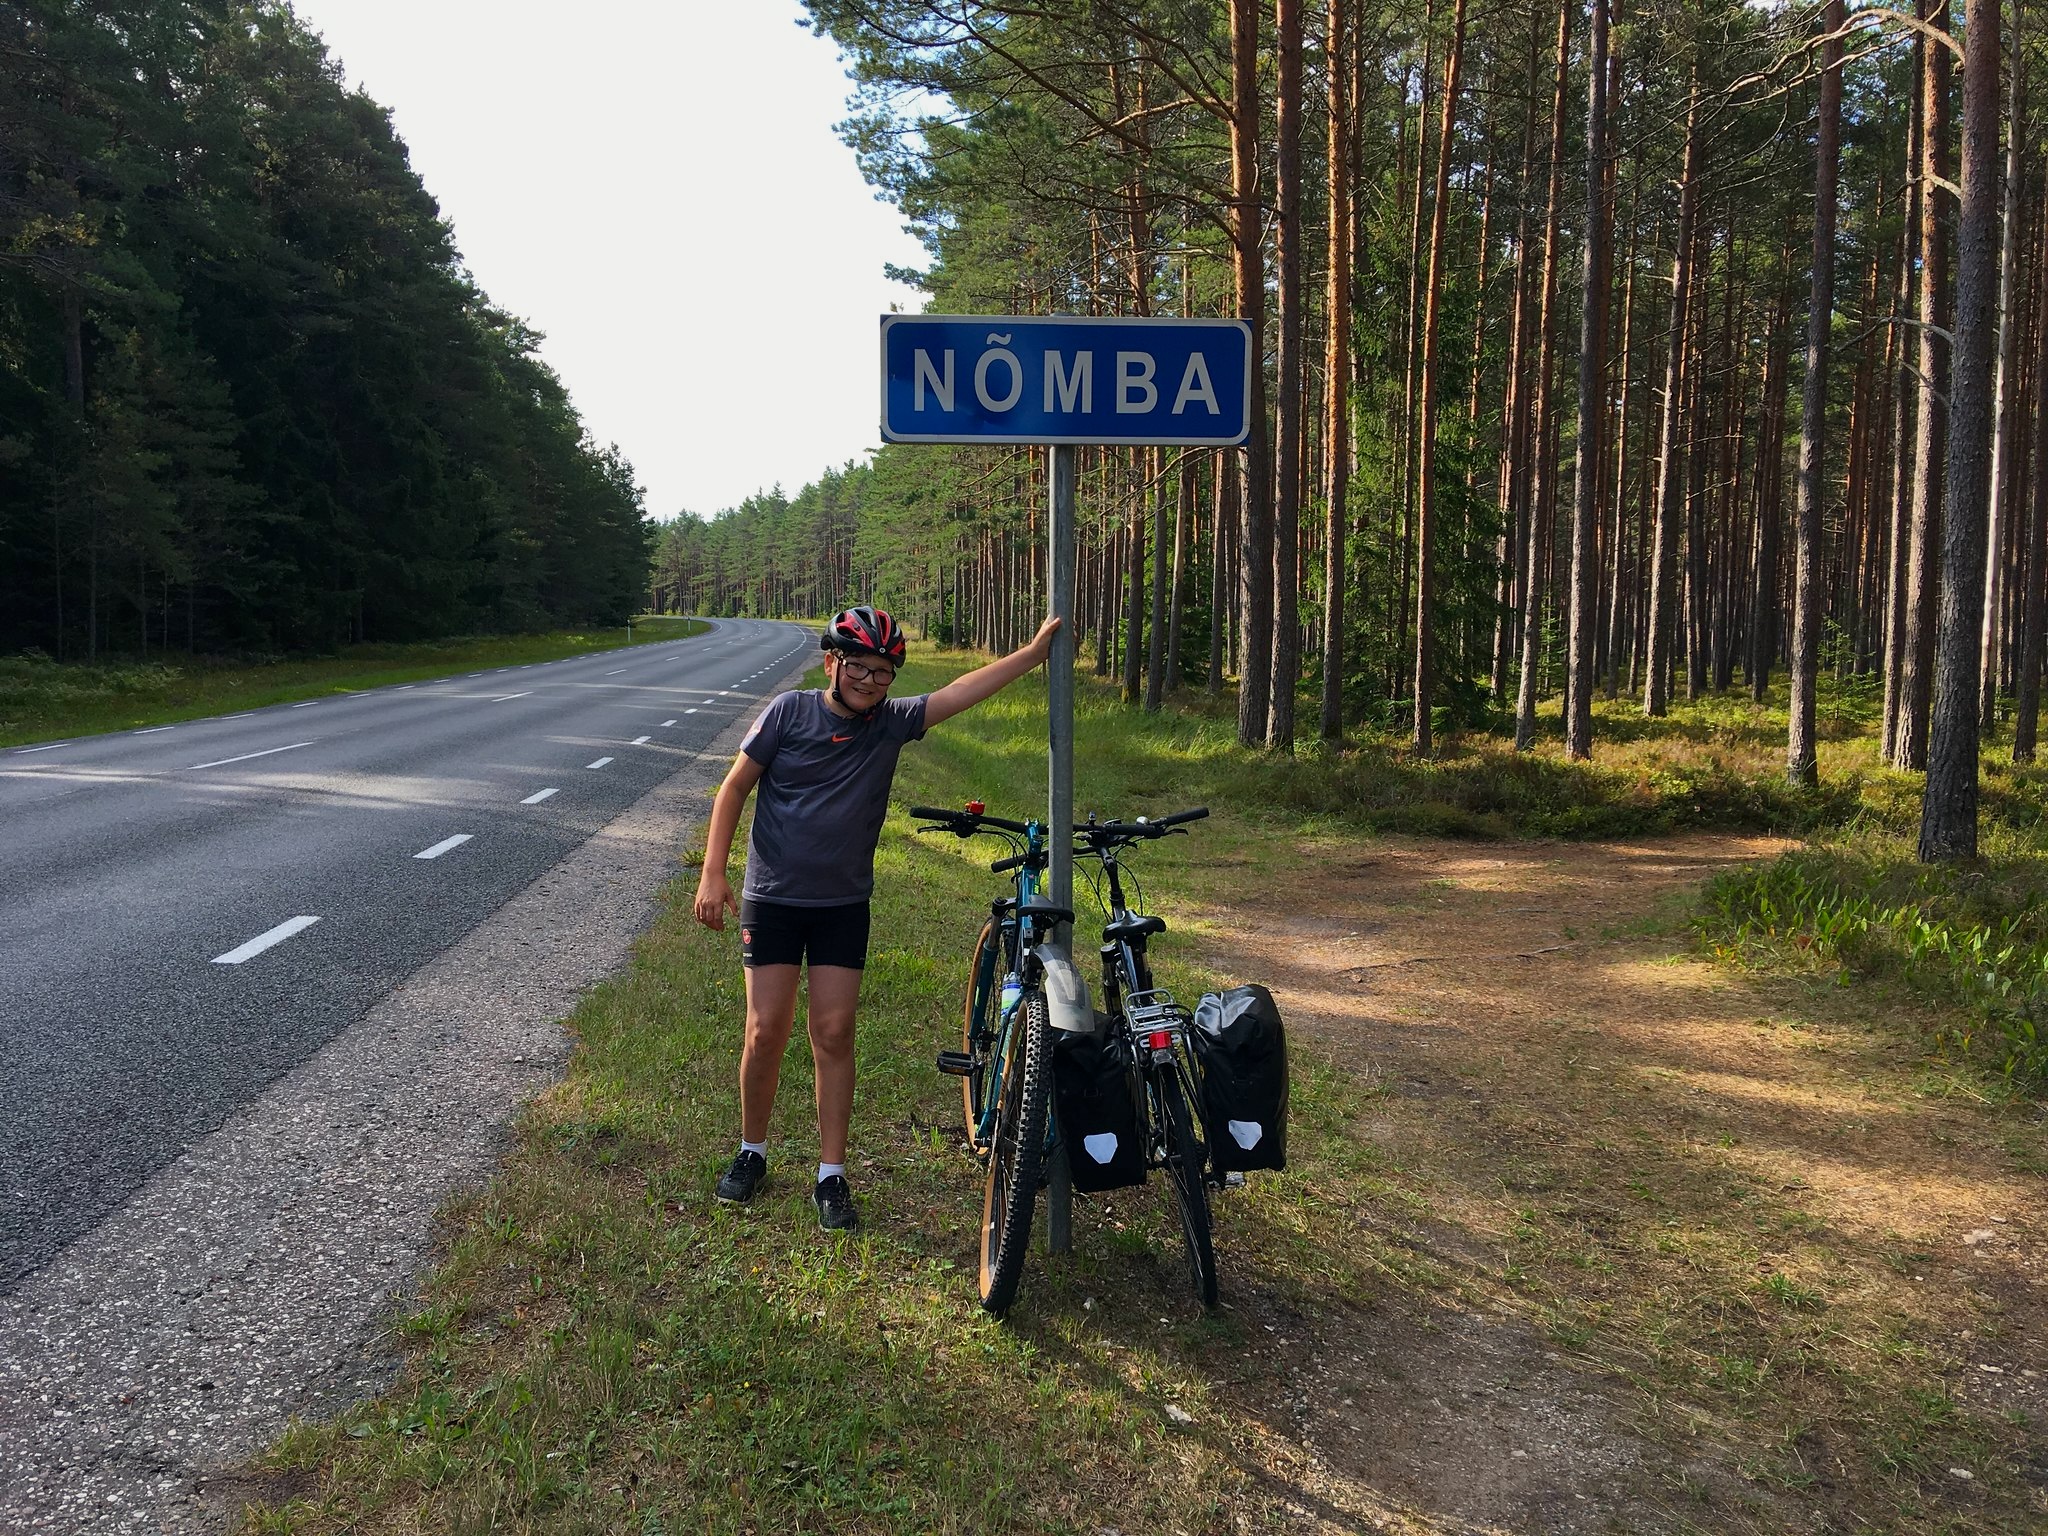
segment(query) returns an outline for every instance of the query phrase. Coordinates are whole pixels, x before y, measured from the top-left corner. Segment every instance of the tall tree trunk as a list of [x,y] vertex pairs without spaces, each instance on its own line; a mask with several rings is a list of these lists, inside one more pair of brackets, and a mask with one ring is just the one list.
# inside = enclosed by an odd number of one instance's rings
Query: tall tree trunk
[[[1950,265],[1947,204],[1940,185],[1948,178],[1949,50],[1942,42],[1929,41],[1924,70],[1920,394],[1916,442],[1913,504],[1907,567],[1907,604],[1902,648],[1895,767],[1918,770],[1926,767],[1928,717],[1936,637],[1937,556],[1943,541],[1944,486],[1950,393]],[[1948,31],[1948,0],[1921,0],[1922,17],[1936,33]]]
[[1263,357],[1264,269],[1258,196],[1258,0],[1231,0],[1233,264],[1238,314],[1251,327],[1253,368],[1250,435],[1247,443],[1238,558],[1241,662],[1238,735],[1242,745],[1255,746],[1265,742],[1272,675],[1274,602],[1273,489],[1266,444],[1264,370],[1255,363]]
[[1977,851],[1979,739],[1979,665],[1984,599],[1998,271],[1998,179],[2001,33],[1999,0],[1968,0],[1965,15],[1963,143],[1947,481],[1951,493],[1944,525],[1934,705],[1918,852],[1923,861],[1974,857]]
[[1549,561],[1538,558],[1538,525],[1553,503],[1558,466],[1548,427],[1555,344],[1559,228],[1569,71],[1569,34],[1576,0],[1559,0],[1544,247],[1539,316],[1539,352],[1531,431],[1536,461],[1536,490],[1531,511],[1521,617],[1522,674],[1518,686],[1515,749],[1527,750],[1533,745],[1541,633],[1541,584]]
[[1565,746],[1569,758],[1591,757],[1596,614],[1600,566],[1596,544],[1602,432],[1605,421],[1605,335],[1611,214],[1605,195],[1609,19],[1608,0],[1592,0],[1588,49],[1587,162],[1587,220],[1584,235],[1578,430],[1570,591]]
[[[1913,467],[1917,462],[1917,407],[1922,389],[1916,365],[1906,360],[1925,346],[1919,324],[1901,336],[1895,388],[1891,494],[1889,514],[1883,657],[1884,693],[1880,756],[1888,763],[1897,762],[1908,603],[1908,557],[1913,499]],[[1928,318],[1917,309],[1925,291],[1915,280],[1916,254],[1921,249],[1926,189],[1924,131],[1926,38],[1916,32],[1912,49],[1911,77],[1915,83],[1909,106],[1905,191],[1906,202],[1893,311],[1903,318],[1910,307],[1915,322]]]
[[1435,690],[1434,648],[1435,547],[1438,540],[1436,497],[1439,382],[1438,355],[1441,324],[1441,292],[1447,217],[1450,162],[1464,48],[1466,0],[1454,0],[1452,35],[1447,49],[1424,305],[1418,435],[1418,479],[1416,648],[1414,666],[1413,749],[1422,755],[1432,751],[1431,712]]
[[1505,396],[1500,449],[1498,509],[1500,524],[1496,586],[1496,623],[1488,692],[1497,705],[1505,696],[1510,652],[1520,634],[1515,619],[1518,604],[1527,506],[1528,393],[1523,380],[1529,324],[1527,300],[1530,284],[1528,255],[1532,212],[1528,189],[1534,172],[1534,132],[1538,114],[1534,94],[1538,47],[1536,17],[1531,14],[1527,76],[1531,86],[1524,117],[1520,178],[1517,183],[1517,215],[1510,330],[1505,367]]
[[2045,622],[2048,623],[2048,208],[2037,228],[2035,315],[2036,337],[2032,434],[2034,459],[2022,626],[2012,753],[2015,763],[2031,763],[2035,758]]
[[1295,700],[1300,661],[1297,627],[1297,572],[1303,426],[1302,400],[1304,320],[1302,310],[1301,124],[1303,27],[1299,0],[1276,0],[1276,198],[1275,253],[1277,273],[1276,429],[1274,527],[1274,587],[1272,671],[1265,744],[1286,753],[1294,750]]
[[1214,455],[1211,554],[1210,627],[1205,693],[1213,698],[1221,695],[1224,672],[1227,617],[1231,607],[1230,552],[1239,518],[1239,455],[1235,449],[1223,449]]
[[1688,379],[1686,344],[1694,234],[1698,202],[1698,123],[1700,93],[1696,74],[1689,90],[1678,224],[1674,248],[1673,296],[1669,327],[1670,345],[1662,403],[1647,621],[1644,707],[1647,716],[1667,714],[1674,600],[1675,560],[1681,492],[1676,463]]
[[2020,302],[2014,287],[2019,278],[2018,239],[2022,216],[2023,156],[2025,108],[2022,32],[2023,5],[2014,4],[2011,59],[2009,141],[2006,164],[2003,218],[2003,240],[1999,269],[1996,382],[1994,386],[1986,602],[1982,640],[1980,715],[1986,730],[1994,721],[2000,657],[2000,605],[2009,505],[2013,501],[2015,424],[2014,401],[2019,392],[2015,368],[2020,331]]
[[1133,504],[1126,534],[1126,568],[1123,587],[1125,601],[1124,648],[1122,655],[1122,698],[1127,705],[1141,700],[1145,609],[1146,521],[1143,500],[1152,498],[1151,473],[1152,450],[1132,449]]
[[1164,687],[1170,694],[1182,686],[1182,647],[1185,600],[1185,573],[1191,557],[1190,541],[1193,536],[1197,487],[1195,461],[1193,455],[1183,452],[1176,475],[1177,489],[1168,616]]
[[1818,783],[1815,698],[1821,620],[1818,569],[1821,556],[1823,486],[1829,347],[1832,315],[1842,90],[1844,0],[1829,0],[1822,13],[1822,77],[1816,146],[1815,205],[1810,302],[1795,529],[1795,562],[1790,715],[1787,756],[1787,776],[1794,784],[1811,785]]
[[1389,653],[1393,663],[1388,692],[1397,697],[1401,690],[1406,616],[1410,611],[1416,476],[1417,438],[1416,398],[1418,349],[1422,298],[1422,220],[1429,163],[1428,129],[1433,82],[1434,0],[1426,0],[1422,25],[1423,53],[1418,77],[1417,144],[1407,259],[1408,293],[1403,322],[1404,395],[1399,427],[1401,436],[1401,473],[1400,526],[1389,543],[1396,569],[1389,587]]
[[1350,244],[1352,222],[1349,133],[1352,106],[1347,100],[1349,35],[1346,0],[1328,0],[1326,11],[1326,71],[1328,86],[1328,128],[1326,152],[1328,187],[1328,276],[1325,372],[1325,525],[1324,616],[1320,737],[1331,744],[1342,740],[1345,663],[1346,546],[1348,533],[1347,497],[1350,475],[1350,402],[1348,397],[1352,263]]
[[1758,536],[1750,620],[1749,681],[1753,703],[1766,701],[1770,674],[1778,649],[1780,541],[1781,537],[1783,434],[1788,377],[1789,281],[1781,263],[1779,294],[1766,344],[1764,423],[1758,446]]

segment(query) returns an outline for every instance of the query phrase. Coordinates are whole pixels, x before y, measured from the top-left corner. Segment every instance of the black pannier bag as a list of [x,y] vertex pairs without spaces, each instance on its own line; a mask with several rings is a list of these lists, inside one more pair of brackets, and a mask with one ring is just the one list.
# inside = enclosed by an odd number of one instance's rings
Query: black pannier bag
[[1105,1028],[1093,1034],[1053,1031],[1053,1066],[1058,1126],[1068,1151],[1073,1188],[1083,1192],[1101,1192],[1144,1183],[1145,1156],[1135,1091],[1135,1078],[1117,1036]]
[[1201,1111],[1212,1165],[1219,1173],[1286,1167],[1286,1126],[1289,1086],[1285,1032],[1277,1007],[1268,989],[1255,984],[1203,995],[1196,1009],[1191,1038],[1200,1072]]

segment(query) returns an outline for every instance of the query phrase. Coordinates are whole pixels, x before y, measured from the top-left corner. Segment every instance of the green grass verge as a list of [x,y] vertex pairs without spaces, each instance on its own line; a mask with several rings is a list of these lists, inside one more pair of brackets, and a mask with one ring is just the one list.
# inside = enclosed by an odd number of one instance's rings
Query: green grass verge
[[[548,661],[626,645],[624,627],[508,636],[468,637],[414,644],[349,646],[330,657],[255,661],[171,655],[152,659],[118,659],[99,664],[58,663],[36,654],[0,659],[0,747],[168,723],[391,684],[425,680],[467,670]],[[649,616],[635,621],[632,644],[681,639],[710,628],[704,620]]]
[[[1110,1507],[1125,1530],[1205,1529],[1247,1481],[1209,1386],[1244,1341],[1231,1313],[1203,1315],[1185,1278],[1177,1224],[1162,1184],[1077,1205],[1075,1253],[1056,1260],[1034,1252],[1019,1305],[1006,1326],[979,1313],[973,1280],[980,1177],[960,1144],[958,1084],[933,1072],[934,1051],[957,1043],[965,954],[999,880],[986,869],[999,845],[915,837],[898,811],[879,850],[875,940],[863,992],[853,1161],[868,1226],[850,1241],[818,1233],[808,1193],[816,1150],[808,1055],[799,1043],[788,1058],[774,1130],[771,1183],[743,1213],[717,1207],[710,1191],[737,1138],[736,1068],[743,995],[736,932],[712,935],[690,919],[694,876],[679,881],[628,971],[593,991],[571,1020],[579,1044],[568,1080],[527,1111],[508,1165],[489,1190],[451,1212],[447,1258],[400,1327],[414,1358],[401,1388],[332,1425],[294,1429],[274,1454],[276,1469],[318,1468],[321,1489],[250,1515],[260,1531],[995,1531],[1067,1529]],[[1219,1201],[1217,1241],[1228,1284],[1279,1291],[1301,1307],[1340,1304],[1367,1295],[1371,1244],[1343,1234],[1357,1261],[1333,1274],[1315,1232],[1326,1209],[1372,1188],[1373,1158],[1343,1133],[1362,1097],[1346,1079],[1306,1062],[1295,1086],[1294,1168]],[[905,755],[896,802],[982,797],[1023,813],[1043,798],[1043,692],[1026,684]],[[1169,914],[1200,859],[1237,858],[1245,831],[1223,818],[1147,859],[1158,905]],[[1185,939],[1170,935],[1161,952],[1162,980],[1195,993]],[[931,687],[944,673],[929,663],[909,669],[908,687]],[[1084,753],[1084,780],[1110,777]]]

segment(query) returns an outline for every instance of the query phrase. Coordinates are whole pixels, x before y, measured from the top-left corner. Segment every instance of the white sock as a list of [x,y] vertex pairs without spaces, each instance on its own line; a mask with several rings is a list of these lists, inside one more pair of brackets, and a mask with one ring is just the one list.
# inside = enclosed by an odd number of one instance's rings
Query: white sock
[[766,1142],[750,1142],[742,1139],[740,1146],[742,1152],[751,1152],[763,1157],[765,1162]]
[[821,1163],[818,1167],[817,1180],[820,1184],[832,1176],[843,1176],[845,1171],[845,1165],[841,1163]]

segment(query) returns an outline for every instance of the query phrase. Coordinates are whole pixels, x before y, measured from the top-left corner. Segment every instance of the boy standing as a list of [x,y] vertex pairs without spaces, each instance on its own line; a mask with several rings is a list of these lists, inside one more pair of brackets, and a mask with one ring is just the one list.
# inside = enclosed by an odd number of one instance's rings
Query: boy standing
[[[800,969],[809,966],[807,1025],[814,1062],[821,1159],[814,1196],[821,1228],[848,1231],[860,1225],[844,1169],[854,1081],[853,1028],[868,940],[874,857],[901,746],[1027,674],[1046,658],[1060,621],[1049,617],[1027,645],[926,695],[893,700],[887,693],[907,653],[902,629],[887,612],[863,606],[837,614],[821,637],[827,688],[780,693],[760,716],[715,798],[694,910],[698,921],[721,932],[729,909],[741,919],[747,1010],[740,1074],[742,1117],[741,1148],[715,1190],[720,1201],[744,1204],[767,1176],[766,1138],[783,1057],[791,1034]],[[741,809],[758,784],[761,794],[751,830],[743,894],[736,900],[725,872]]]

